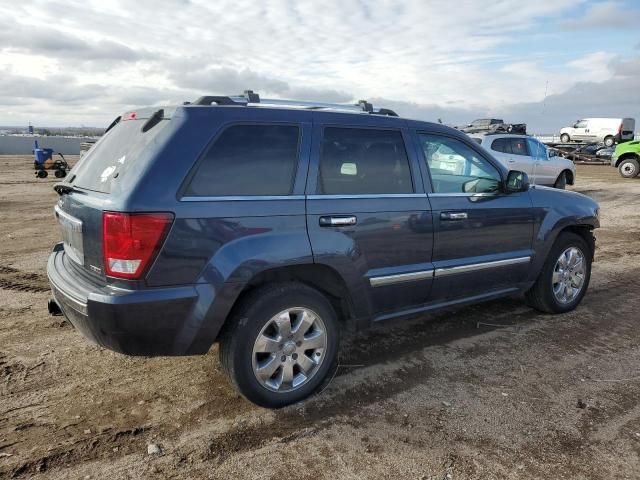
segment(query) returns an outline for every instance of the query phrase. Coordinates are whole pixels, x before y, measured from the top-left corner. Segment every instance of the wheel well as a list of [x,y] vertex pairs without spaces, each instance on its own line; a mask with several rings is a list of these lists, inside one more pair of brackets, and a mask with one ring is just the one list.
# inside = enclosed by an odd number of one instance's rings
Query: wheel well
[[564,232],[570,232],[581,236],[590,247],[592,256],[594,255],[595,251],[595,238],[593,235],[593,227],[589,225],[572,225],[564,228],[560,233],[561,234]]
[[574,177],[573,172],[572,172],[569,170],[565,170],[561,173],[564,173],[566,178],[567,184],[572,185],[574,184]]
[[236,300],[233,309],[252,291],[262,286],[275,283],[298,282],[305,284],[323,293],[331,303],[337,314],[339,321],[349,323],[356,317],[350,293],[342,277],[334,270],[328,266],[317,264],[306,264],[304,265],[296,265],[265,270],[256,275],[244,288]]
[[639,161],[640,161],[640,157],[637,153],[631,152],[627,152],[623,154],[617,159],[615,167],[618,167],[622,161],[629,159],[635,159]]

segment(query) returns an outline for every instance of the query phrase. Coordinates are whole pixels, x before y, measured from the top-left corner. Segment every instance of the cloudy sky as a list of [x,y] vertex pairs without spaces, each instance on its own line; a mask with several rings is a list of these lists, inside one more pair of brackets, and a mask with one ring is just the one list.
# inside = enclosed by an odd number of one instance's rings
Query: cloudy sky
[[581,116],[631,116],[640,119],[640,2],[633,0],[598,1],[576,0],[501,1],[497,0],[397,1],[389,0],[255,1],[191,0],[83,0],[23,0],[0,2],[0,125],[75,126],[106,126],[117,114],[139,105],[154,105],[191,100],[203,94],[235,94],[250,88],[266,97],[345,102],[365,98],[414,118],[461,124],[481,116],[497,116],[513,122],[526,122],[537,133],[551,132]]

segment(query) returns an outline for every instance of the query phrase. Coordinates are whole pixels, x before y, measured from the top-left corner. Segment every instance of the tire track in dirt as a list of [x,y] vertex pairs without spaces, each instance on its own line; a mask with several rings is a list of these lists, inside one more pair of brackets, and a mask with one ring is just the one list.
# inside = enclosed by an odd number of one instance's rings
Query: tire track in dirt
[[141,426],[120,430],[106,429],[91,437],[69,442],[63,447],[51,451],[45,455],[29,460],[10,469],[0,469],[0,477],[7,475],[11,478],[21,478],[43,473],[53,468],[65,466],[75,463],[79,463],[98,459],[113,453],[114,447],[122,454],[133,453],[137,447],[136,441],[138,436],[151,430],[151,426]]
[[22,292],[39,293],[49,292],[50,288],[47,277],[45,275],[38,273],[27,273],[6,265],[0,265],[0,288],[2,289]]
[[[337,416],[356,427],[367,422],[372,413],[367,413],[367,407],[382,402],[411,389],[424,382],[425,375],[431,378],[429,358],[422,350],[431,346],[444,346],[456,340],[481,336],[494,331],[496,336],[487,340],[488,345],[499,341],[503,354],[521,349],[520,340],[510,341],[504,339],[500,332],[504,328],[514,327],[519,330],[517,339],[534,337],[537,344],[553,342],[565,334],[564,329],[571,332],[582,331],[571,342],[576,352],[585,355],[599,356],[603,346],[612,346],[619,349],[622,340],[632,341],[630,334],[637,328],[633,322],[625,322],[617,325],[617,330],[596,335],[589,324],[579,329],[572,320],[568,323],[534,322],[550,318],[530,309],[513,310],[520,301],[508,299],[470,307],[455,312],[455,320],[449,320],[451,313],[438,314],[434,325],[426,325],[417,319],[405,328],[361,334],[351,341],[355,352],[343,359],[344,363],[363,363],[363,368],[377,365],[377,370],[371,378],[326,397],[316,396],[304,403],[302,408],[295,407],[278,412],[272,423],[255,425],[240,425],[211,438],[204,453],[188,452],[200,456],[202,460],[222,463],[230,456],[281,443],[299,436],[313,436],[334,425]],[[632,272],[624,276],[619,276],[614,284],[589,291],[588,296],[592,308],[604,314],[626,294],[616,287],[637,276]],[[476,350],[461,349],[458,354],[468,356],[483,355],[483,348]],[[478,321],[498,325],[506,320],[510,323],[479,330]],[[374,337],[390,334],[393,340],[381,344]],[[388,364],[408,357],[401,366]],[[376,351],[375,359],[371,361],[372,344]],[[374,381],[384,376],[384,382]],[[344,375],[354,371],[350,368]]]

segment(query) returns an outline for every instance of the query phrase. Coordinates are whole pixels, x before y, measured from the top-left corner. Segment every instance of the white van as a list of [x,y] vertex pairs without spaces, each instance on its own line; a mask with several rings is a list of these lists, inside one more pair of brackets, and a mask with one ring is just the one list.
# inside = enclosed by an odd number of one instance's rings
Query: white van
[[586,118],[577,121],[572,127],[565,127],[560,130],[560,138],[563,143],[568,143],[572,141],[587,142],[604,142],[606,146],[610,147],[617,143],[634,139],[635,121],[633,118]]

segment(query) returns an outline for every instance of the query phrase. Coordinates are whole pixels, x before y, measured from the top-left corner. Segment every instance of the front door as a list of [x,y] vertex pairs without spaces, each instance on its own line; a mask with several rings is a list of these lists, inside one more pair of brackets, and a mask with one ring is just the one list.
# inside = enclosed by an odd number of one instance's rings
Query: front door
[[[369,313],[374,315],[423,304],[427,302],[433,279],[433,266],[431,261],[433,234],[431,211],[421,182],[415,180],[421,178],[414,149],[406,148],[407,134],[389,119],[394,128],[378,128],[348,127],[322,123],[315,124],[309,179],[307,185],[307,226],[316,263],[323,264],[339,272],[349,285],[358,302],[365,301],[369,304]],[[325,114],[320,117],[329,121],[333,118]],[[376,117],[377,124],[384,120]]]
[[571,137],[572,140],[587,140],[589,135],[588,130],[588,122],[585,120],[580,120],[573,126],[573,131]]
[[534,170],[534,175],[529,177],[532,183],[543,185],[553,185],[559,173],[557,165],[549,157],[549,152],[545,145],[544,145],[537,140],[530,137],[527,141],[531,156],[535,162]]
[[[533,218],[532,204],[528,192],[507,194],[501,191],[501,171],[470,141],[434,133],[417,133],[416,139],[423,157],[423,166],[430,181],[431,191],[428,195],[432,209],[434,228],[434,240],[433,261],[435,272],[431,298],[435,301],[445,301],[514,290],[524,281],[527,275],[532,254]],[[439,168],[432,155],[444,145],[465,160],[462,174]]]

